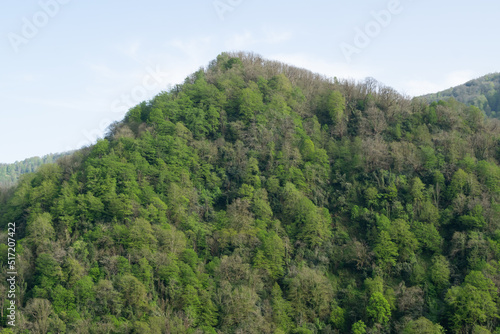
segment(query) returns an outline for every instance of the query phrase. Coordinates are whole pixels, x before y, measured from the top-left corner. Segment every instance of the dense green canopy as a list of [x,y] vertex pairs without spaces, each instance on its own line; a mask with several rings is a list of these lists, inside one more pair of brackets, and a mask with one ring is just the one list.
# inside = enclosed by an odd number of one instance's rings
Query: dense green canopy
[[[123,121],[112,125],[106,137],[90,147],[39,168],[36,173],[23,175],[15,188],[2,193],[0,210],[2,273],[6,273],[8,222],[16,222],[19,315],[15,333],[394,333],[493,332],[500,323],[498,317],[498,289],[500,285],[500,166],[500,127],[497,120],[487,119],[474,108],[451,100],[430,105],[417,99],[411,100],[371,79],[358,83],[327,78],[251,54],[224,54],[177,86],[131,109]],[[1,304],[7,305],[6,293],[0,293]]]

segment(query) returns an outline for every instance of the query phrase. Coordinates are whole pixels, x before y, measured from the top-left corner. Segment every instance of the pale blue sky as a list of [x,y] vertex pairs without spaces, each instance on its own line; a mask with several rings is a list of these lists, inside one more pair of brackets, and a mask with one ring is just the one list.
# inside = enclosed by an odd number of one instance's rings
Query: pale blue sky
[[[428,0],[316,1],[212,0],[195,1],[41,0],[6,0],[0,15],[0,162],[12,162],[33,156],[64,151],[88,145],[101,135],[110,121],[122,119],[128,107],[147,99],[177,83],[224,51],[252,51],[270,59],[276,59],[333,77],[363,79],[368,76],[411,96],[442,90],[488,73],[500,71],[500,45],[498,41],[500,5],[497,1],[432,1]],[[380,13],[378,23],[373,13]]]

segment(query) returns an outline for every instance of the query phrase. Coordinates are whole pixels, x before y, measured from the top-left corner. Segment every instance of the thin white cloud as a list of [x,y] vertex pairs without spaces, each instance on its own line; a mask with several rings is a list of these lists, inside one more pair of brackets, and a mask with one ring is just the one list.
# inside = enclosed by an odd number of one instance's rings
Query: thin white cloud
[[23,74],[25,75],[21,75],[21,79],[25,82],[29,83],[34,82],[37,80],[36,76],[33,74]]
[[179,50],[183,52],[183,53],[191,58],[195,59],[199,58],[200,54],[203,54],[203,52],[211,48],[212,44],[212,37],[208,36],[203,37],[189,40],[175,39],[169,42],[169,46]]
[[472,79],[476,78],[476,73],[471,70],[459,70],[448,73],[445,77],[445,79],[440,81],[422,80],[411,80],[404,84],[404,88],[406,92],[410,95],[415,96],[419,96],[427,94],[434,93],[459,85],[461,85]]
[[253,33],[247,30],[242,33],[236,33],[231,36],[227,39],[225,43],[226,49],[231,50],[249,50],[260,44],[263,45],[274,45],[290,41],[293,37],[293,33],[290,31],[283,31],[277,30],[270,28],[265,27],[257,34]]
[[424,80],[411,80],[406,83],[404,89],[409,95],[414,96],[418,96],[436,92],[440,91],[447,88],[443,88],[443,86],[430,81]]
[[264,32],[265,36],[265,40],[264,38],[265,43],[270,44],[277,44],[281,43],[286,42],[292,39],[293,35],[292,32],[288,31],[284,31],[280,32],[271,30],[265,30]]
[[251,32],[247,31],[246,32],[233,34],[230,38],[226,40],[225,45],[227,50],[236,50],[249,49],[253,46],[259,42],[257,40]]
[[99,92],[104,93],[123,89],[127,87],[127,86],[140,84],[148,73],[147,69],[155,67],[146,65],[142,62],[138,65],[126,70],[122,68],[118,69],[113,68],[104,63],[93,63],[89,62],[85,64],[94,76],[93,81],[85,87],[86,91],[90,93],[95,93],[99,94]]
[[139,41],[132,41],[127,45],[119,48],[120,51],[124,54],[132,59],[137,61],[139,59],[138,52],[139,51],[141,46],[141,42]]
[[107,65],[103,64],[91,63],[87,63],[87,65],[88,69],[94,73],[98,78],[105,79],[117,79],[117,77],[121,76],[118,72],[113,70]]
[[451,87],[463,84],[472,79],[475,78],[475,72],[471,70],[459,70],[461,71],[456,71],[452,72],[447,76],[446,83]]
[[80,112],[89,112],[89,108],[93,106],[92,102],[85,105],[82,104],[82,101],[78,100],[78,101],[74,100],[64,99],[54,99],[44,98],[30,97],[22,96],[24,97],[9,96],[9,100],[16,101],[37,106],[43,106],[51,108],[57,108],[65,110],[72,110]]

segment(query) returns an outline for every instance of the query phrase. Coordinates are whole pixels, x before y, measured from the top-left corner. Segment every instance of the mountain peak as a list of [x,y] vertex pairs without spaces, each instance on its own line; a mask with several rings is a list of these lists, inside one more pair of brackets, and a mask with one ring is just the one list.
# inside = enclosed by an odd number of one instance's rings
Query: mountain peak
[[[130,109],[124,120],[113,125],[104,139],[21,178],[14,189],[0,192],[0,238],[11,243],[0,245],[3,264],[11,257],[7,247],[16,246],[15,264],[8,263],[21,287],[16,310],[24,315],[18,323],[20,332],[208,333],[419,333],[466,332],[499,326],[497,291],[500,287],[500,165],[498,120],[487,119],[479,109],[452,100],[429,104],[420,99],[409,99],[370,78],[362,82],[329,78],[251,54],[225,53],[176,87]],[[4,292],[12,287],[3,279]]]

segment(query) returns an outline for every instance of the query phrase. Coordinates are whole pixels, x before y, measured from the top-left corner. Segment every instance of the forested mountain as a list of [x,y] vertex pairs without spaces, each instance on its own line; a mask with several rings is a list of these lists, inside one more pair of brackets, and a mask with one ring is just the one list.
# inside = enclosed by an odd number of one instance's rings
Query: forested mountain
[[[41,167],[36,173],[23,175],[15,189],[5,195],[0,207],[2,275],[6,275],[8,222],[16,222],[16,262],[19,308],[14,333],[442,333],[491,333],[500,325],[498,289],[500,285],[500,181],[499,120],[486,118],[480,110],[452,100],[429,105],[420,99],[411,100],[371,80],[359,82],[333,80],[251,54],[224,54],[174,88],[132,108],[123,121],[113,125],[106,137],[94,145]],[[2,304],[6,305],[6,279],[2,277]]]
[[451,98],[468,105],[477,107],[483,111],[487,116],[491,117],[500,118],[500,73],[495,73],[493,74],[489,74],[480,78],[469,81],[462,85],[458,86],[433,94],[423,96],[423,98],[430,102],[436,102],[440,100],[447,100]]
[[70,154],[70,152],[65,152],[67,153],[49,154],[42,157],[34,157],[26,159],[22,161],[9,164],[0,163],[0,187],[7,187],[15,184],[19,178],[21,174],[31,173],[35,172],[42,164],[50,163],[54,163],[59,157]]

